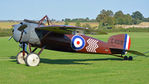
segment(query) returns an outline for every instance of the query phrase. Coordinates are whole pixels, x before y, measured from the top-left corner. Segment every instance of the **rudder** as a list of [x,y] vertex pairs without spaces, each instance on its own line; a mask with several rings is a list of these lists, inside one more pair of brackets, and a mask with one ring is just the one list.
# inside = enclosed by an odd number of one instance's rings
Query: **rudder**
[[108,43],[111,49],[112,48],[118,49],[129,50],[130,48],[131,42],[130,38],[128,34],[121,34],[117,35],[114,35],[109,38]]

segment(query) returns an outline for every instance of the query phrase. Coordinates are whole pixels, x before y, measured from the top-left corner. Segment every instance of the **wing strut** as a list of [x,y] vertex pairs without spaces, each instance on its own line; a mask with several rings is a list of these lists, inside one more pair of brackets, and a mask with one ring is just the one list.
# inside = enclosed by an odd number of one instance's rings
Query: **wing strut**
[[40,27],[40,25],[44,22],[42,21],[46,20],[46,22],[49,26],[50,24],[53,25],[53,24],[50,20],[46,14],[39,22],[38,27]]

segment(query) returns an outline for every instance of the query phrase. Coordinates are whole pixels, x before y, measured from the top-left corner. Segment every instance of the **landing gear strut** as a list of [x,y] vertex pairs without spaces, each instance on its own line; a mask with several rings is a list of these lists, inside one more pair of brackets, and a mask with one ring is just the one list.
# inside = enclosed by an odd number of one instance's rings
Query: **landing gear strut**
[[28,53],[26,50],[26,45],[27,44],[23,43],[19,45],[23,48],[23,51],[21,51],[17,54],[16,59],[17,63],[20,64],[25,64],[25,58],[27,57]]
[[120,57],[124,59],[125,60],[131,60],[129,61],[133,60],[133,57],[131,56],[123,56],[123,54],[120,55],[122,56],[115,55],[116,57]]
[[38,49],[36,47],[32,52],[31,47],[30,43],[29,45],[28,43],[29,47],[29,53],[30,51],[29,55],[28,53],[25,49],[25,43],[23,43],[23,51],[19,52],[17,55],[16,59],[18,64],[26,64],[28,66],[38,66],[40,62],[40,57],[39,56],[46,46],[42,47],[38,54],[33,53]]
[[[31,50],[30,54],[28,54],[25,60],[26,65],[29,66],[38,66],[40,62],[40,57],[39,56],[46,46],[42,47],[38,54],[33,53],[38,49],[36,47],[32,52]],[[32,49],[30,47],[29,45],[29,49]]]

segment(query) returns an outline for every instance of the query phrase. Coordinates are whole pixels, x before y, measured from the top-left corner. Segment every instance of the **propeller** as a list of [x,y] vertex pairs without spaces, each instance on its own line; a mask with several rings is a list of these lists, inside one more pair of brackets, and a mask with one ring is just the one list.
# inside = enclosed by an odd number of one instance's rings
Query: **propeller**
[[[14,28],[12,31],[12,36],[9,37],[8,41],[10,41],[13,37]],[[14,25],[11,26],[14,27]]]
[[8,41],[10,41],[12,39],[13,35],[9,37]]
[[[24,31],[26,33],[24,30],[24,29],[27,28],[27,25],[22,23],[23,22],[19,23],[22,25],[17,29],[22,32],[22,36]],[[8,41],[12,39],[13,35],[9,37]],[[14,28],[12,31],[13,34],[14,30]],[[12,25],[13,28],[15,25]]]

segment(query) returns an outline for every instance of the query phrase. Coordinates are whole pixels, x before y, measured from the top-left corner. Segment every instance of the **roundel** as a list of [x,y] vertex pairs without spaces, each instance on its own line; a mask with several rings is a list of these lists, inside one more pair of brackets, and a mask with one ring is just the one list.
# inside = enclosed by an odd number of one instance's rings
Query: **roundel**
[[83,49],[85,45],[85,41],[84,38],[78,35],[76,35],[72,37],[71,43],[71,47],[75,50],[79,50]]

